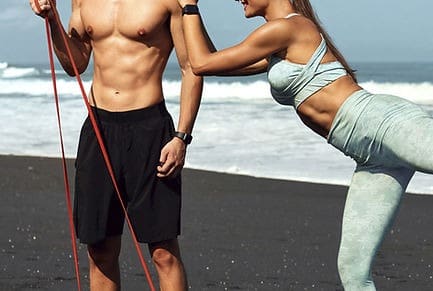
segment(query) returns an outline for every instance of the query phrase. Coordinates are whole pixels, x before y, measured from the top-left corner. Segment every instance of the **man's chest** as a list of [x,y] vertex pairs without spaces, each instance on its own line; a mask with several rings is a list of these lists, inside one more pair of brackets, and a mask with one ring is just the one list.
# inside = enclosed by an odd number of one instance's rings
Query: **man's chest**
[[80,9],[81,18],[87,32],[93,39],[108,37],[114,35],[121,35],[130,38],[153,38],[154,35],[161,33],[161,30],[168,29],[169,16],[169,12],[166,7],[162,4],[162,1],[150,0],[83,0]]

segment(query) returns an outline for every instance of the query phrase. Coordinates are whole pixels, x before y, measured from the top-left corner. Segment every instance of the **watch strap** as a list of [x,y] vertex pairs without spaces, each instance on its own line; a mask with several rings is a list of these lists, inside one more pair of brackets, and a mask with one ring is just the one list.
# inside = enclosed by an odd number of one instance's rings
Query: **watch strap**
[[182,9],[182,15],[192,15],[199,14],[199,10],[197,5],[187,4]]
[[174,137],[180,138],[183,142],[187,145],[191,143],[193,136],[189,134],[184,132],[175,131],[174,133]]

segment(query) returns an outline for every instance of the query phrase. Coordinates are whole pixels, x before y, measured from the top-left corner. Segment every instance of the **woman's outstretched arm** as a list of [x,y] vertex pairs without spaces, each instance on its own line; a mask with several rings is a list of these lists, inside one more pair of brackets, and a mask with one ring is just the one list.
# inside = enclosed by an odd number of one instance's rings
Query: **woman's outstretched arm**
[[[271,54],[287,47],[287,33],[279,33],[280,27],[277,23],[267,23],[256,30],[240,43],[228,48],[219,51],[215,50],[214,46],[209,44],[209,37],[199,14],[184,14],[183,19],[183,29],[189,57],[194,73],[200,75],[215,75],[219,76],[248,75],[265,72],[268,64],[266,58]],[[178,0],[182,8],[186,5],[197,5],[197,0]]]

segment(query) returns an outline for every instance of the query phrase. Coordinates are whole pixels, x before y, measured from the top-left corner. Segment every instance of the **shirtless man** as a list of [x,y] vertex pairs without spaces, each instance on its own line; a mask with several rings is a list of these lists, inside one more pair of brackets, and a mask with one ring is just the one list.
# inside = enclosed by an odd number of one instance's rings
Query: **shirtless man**
[[[72,9],[67,36],[72,53],[80,74],[87,69],[92,51],[94,61],[92,90],[89,95],[89,101],[98,119],[122,193],[133,225],[139,241],[147,243],[158,274],[161,290],[185,290],[188,286],[180,255],[177,238],[180,226],[180,172],[183,167],[186,149],[198,110],[202,89],[202,78],[194,75],[188,62],[181,25],[181,9],[176,0],[72,0]],[[87,119],[81,133],[77,160],[74,215],[77,235],[82,243],[86,243],[88,248],[91,290],[120,290],[119,257],[123,224],[123,215],[109,179],[90,124]],[[180,112],[176,133],[170,115],[166,112],[162,88],[162,75],[174,46],[182,74],[182,84],[180,98]],[[54,9],[48,0],[30,0],[31,7],[37,15],[48,18],[56,54],[65,71],[70,75],[75,75],[66,52],[61,35],[67,32],[57,26],[54,17]],[[40,11],[34,1],[39,2]]]

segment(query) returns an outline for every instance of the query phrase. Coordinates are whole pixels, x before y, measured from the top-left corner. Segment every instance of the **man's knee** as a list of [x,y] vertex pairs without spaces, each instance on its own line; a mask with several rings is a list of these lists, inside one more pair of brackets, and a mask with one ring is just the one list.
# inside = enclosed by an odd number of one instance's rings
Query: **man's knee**
[[181,264],[181,260],[177,240],[170,240],[172,241],[167,241],[155,244],[150,244],[150,248],[152,259],[156,266],[162,270],[166,269],[168,270]]
[[167,250],[160,248],[154,250],[152,257],[153,262],[160,268],[164,269],[166,268],[168,269],[172,267],[178,263],[178,259],[171,253]]

